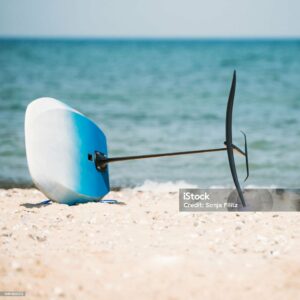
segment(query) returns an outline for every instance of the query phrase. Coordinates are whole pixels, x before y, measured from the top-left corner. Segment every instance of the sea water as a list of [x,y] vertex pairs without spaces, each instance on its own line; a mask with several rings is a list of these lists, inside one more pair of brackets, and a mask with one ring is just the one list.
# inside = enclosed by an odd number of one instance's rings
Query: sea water
[[[239,130],[247,132],[250,169],[250,176],[246,185],[267,186],[300,187],[300,40],[62,40],[0,40],[0,187],[31,185],[31,180],[27,168],[24,141],[24,115],[26,107],[33,99],[46,96],[57,98],[80,111],[97,123],[106,134],[110,156],[132,155],[222,147],[225,139],[225,118],[226,106],[233,70],[237,69],[237,86],[234,109],[234,142],[243,148],[243,138]],[[146,180],[159,183],[182,181],[198,187],[221,186],[231,186],[232,182],[226,152],[115,163],[110,165],[111,186],[134,186],[142,184]],[[240,179],[245,178],[245,162],[243,157],[235,156]]]

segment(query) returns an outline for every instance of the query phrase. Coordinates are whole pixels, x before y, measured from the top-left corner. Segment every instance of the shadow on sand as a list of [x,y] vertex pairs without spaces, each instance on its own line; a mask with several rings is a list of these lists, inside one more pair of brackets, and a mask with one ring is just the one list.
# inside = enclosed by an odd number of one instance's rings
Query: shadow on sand
[[52,201],[48,199],[38,203],[24,203],[19,205],[22,206],[26,208],[38,208],[50,205],[52,204]]
[[103,203],[109,204],[122,205],[127,205],[125,204],[127,203],[116,200],[108,199],[104,199],[106,200],[101,200],[98,202]]
[[[45,200],[38,203],[23,203],[19,205],[22,206],[28,209],[45,207],[46,206],[50,205],[53,203],[52,200],[48,200],[50,199],[46,200]],[[127,203],[116,200],[109,199],[105,200],[101,200],[97,202],[91,202],[81,203],[70,205],[69,206],[83,205],[89,203],[102,203],[106,204],[123,205],[127,205],[125,204]]]

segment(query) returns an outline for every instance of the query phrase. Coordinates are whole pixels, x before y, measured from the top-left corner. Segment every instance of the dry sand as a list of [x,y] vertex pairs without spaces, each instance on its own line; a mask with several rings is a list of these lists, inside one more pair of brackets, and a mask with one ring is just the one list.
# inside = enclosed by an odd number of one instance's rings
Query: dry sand
[[17,299],[217,299],[300,299],[300,213],[244,213],[179,213],[178,208],[178,192],[165,189],[144,190],[136,188],[110,193],[105,199],[115,199],[125,204],[112,204],[90,203],[70,207],[54,203],[47,205],[37,205],[46,198],[35,189],[25,190],[18,189],[0,190],[0,291],[26,291],[26,297]]

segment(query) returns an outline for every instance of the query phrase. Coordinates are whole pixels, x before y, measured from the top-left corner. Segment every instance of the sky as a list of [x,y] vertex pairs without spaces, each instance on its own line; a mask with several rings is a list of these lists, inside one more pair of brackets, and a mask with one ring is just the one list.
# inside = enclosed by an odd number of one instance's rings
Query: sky
[[116,37],[120,38],[149,37],[191,38],[277,37],[300,37],[300,0],[163,0],[0,0],[0,36],[9,37]]

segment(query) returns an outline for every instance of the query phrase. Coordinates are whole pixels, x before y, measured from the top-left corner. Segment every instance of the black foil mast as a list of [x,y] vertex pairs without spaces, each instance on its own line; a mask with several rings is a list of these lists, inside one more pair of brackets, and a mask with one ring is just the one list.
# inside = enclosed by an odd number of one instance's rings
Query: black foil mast
[[[231,87],[230,91],[227,105],[226,118],[226,126],[225,133],[226,141],[223,143],[226,145],[228,157],[229,164],[233,180],[243,206],[246,206],[245,200],[243,196],[243,193],[240,186],[236,170],[234,155],[233,151],[238,149],[234,146],[232,140],[232,117],[234,100],[236,84],[236,71],[234,71]],[[243,132],[245,139],[245,152],[244,154],[246,158],[247,174],[246,180],[248,178],[249,174],[248,175],[249,170],[248,165],[247,144],[246,140],[246,136]]]
[[122,161],[142,159],[162,157],[169,156],[173,156],[195,154],[201,154],[205,153],[214,152],[227,151],[229,164],[233,180],[240,199],[243,206],[246,206],[245,199],[244,199],[242,190],[240,186],[236,170],[234,155],[234,151],[244,156],[245,156],[246,162],[247,175],[245,179],[245,182],[249,175],[248,155],[246,134],[243,132],[245,144],[245,151],[243,151],[232,142],[232,118],[234,99],[236,83],[236,71],[234,71],[233,76],[232,82],[227,105],[225,131],[225,136],[226,140],[224,143],[226,147],[218,148],[206,149],[187,151],[164,153],[129,156],[107,158],[101,153],[95,150],[95,163],[97,170],[101,171],[106,169],[108,163],[118,162]]

